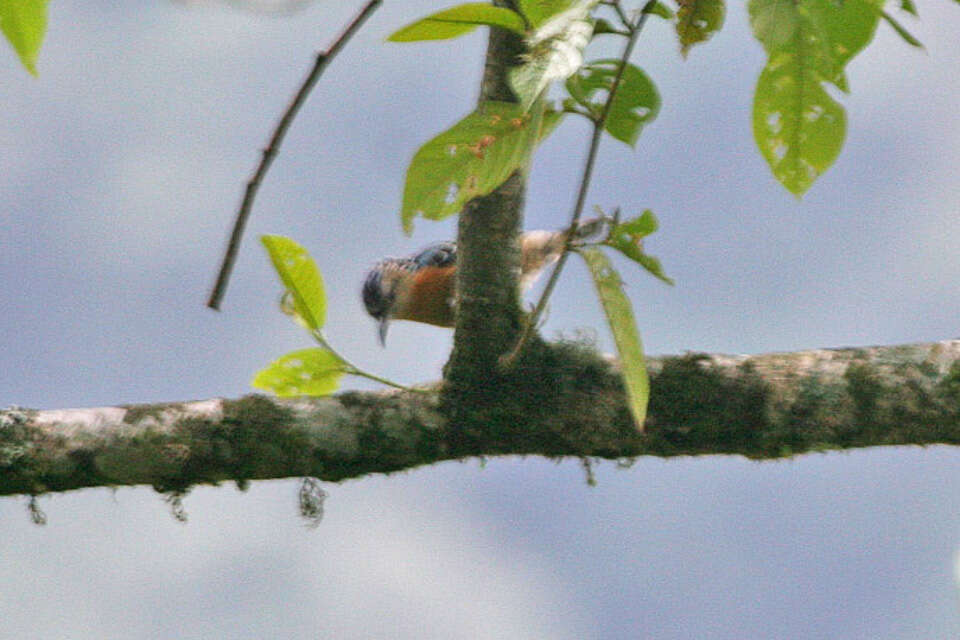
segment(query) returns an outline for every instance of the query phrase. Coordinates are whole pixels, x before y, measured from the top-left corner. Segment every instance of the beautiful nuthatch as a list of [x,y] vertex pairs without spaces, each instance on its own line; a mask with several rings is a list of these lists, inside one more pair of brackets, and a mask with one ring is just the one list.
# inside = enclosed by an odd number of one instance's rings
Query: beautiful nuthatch
[[[456,301],[455,284],[457,253],[456,243],[445,242],[430,246],[411,256],[400,258],[386,258],[377,263],[368,273],[363,284],[362,295],[367,312],[377,321],[380,343],[384,344],[390,320],[408,320],[446,327],[454,326]],[[523,291],[533,284],[544,268],[557,260],[563,251],[567,238],[567,231],[531,231],[520,235],[521,259],[520,285]],[[594,235],[610,220],[604,216],[581,223],[574,234],[575,241]]]

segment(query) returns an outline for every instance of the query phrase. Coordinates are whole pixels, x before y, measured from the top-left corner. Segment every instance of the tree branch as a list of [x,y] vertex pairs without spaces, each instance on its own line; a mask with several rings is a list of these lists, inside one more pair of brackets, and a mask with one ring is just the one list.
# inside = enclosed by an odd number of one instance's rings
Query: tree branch
[[263,150],[261,160],[246,187],[242,202],[236,216],[234,224],[216,281],[207,303],[208,308],[219,310],[236,258],[246,224],[258,189],[281,145],[286,133],[303,103],[329,63],[339,52],[373,12],[382,4],[382,0],[370,0],[348,25],[340,35],[328,49],[317,54],[314,66],[305,79],[277,125],[267,147]]
[[[517,239],[521,228],[527,176],[518,170],[491,194],[470,201],[458,216],[457,293],[458,299],[453,351],[445,368],[444,405],[455,422],[467,432],[472,424],[480,424],[488,420],[486,409],[496,405],[497,398],[516,387],[515,381],[499,375],[497,361],[515,342],[522,322],[519,293],[520,250]],[[490,28],[479,105],[491,100],[513,102],[517,100],[508,82],[508,70],[520,63],[525,47],[522,37],[505,29]],[[493,4],[517,10],[515,0],[498,0]]]
[[526,403],[517,404],[512,395],[499,405],[499,419],[470,441],[458,437],[457,425],[440,410],[437,394],[394,392],[341,394],[325,398],[284,400],[253,396],[238,399],[71,410],[38,411],[18,409],[0,410],[0,495],[41,493],[86,487],[148,484],[165,491],[179,491],[197,483],[308,476],[330,481],[401,470],[449,459],[513,454],[618,459],[646,456],[736,454],[759,459],[784,457],[809,451],[900,444],[960,443],[960,339],[926,344],[809,351],[751,356],[693,354],[649,359],[652,394],[646,432],[634,431],[616,369],[582,345],[560,344],[557,371],[525,390]]

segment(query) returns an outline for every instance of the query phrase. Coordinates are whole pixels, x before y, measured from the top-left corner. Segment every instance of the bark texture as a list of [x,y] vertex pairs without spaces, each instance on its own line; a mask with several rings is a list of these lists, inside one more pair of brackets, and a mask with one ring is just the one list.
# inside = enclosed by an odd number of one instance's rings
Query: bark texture
[[884,347],[833,349],[753,356],[693,354],[651,360],[652,399],[646,432],[633,431],[616,367],[581,344],[557,344],[557,367],[551,380],[529,383],[524,403],[509,400],[489,424],[466,440],[440,406],[439,393],[343,393],[329,398],[280,400],[262,397],[74,410],[37,411],[17,408],[0,411],[0,495],[31,494],[88,487],[146,484],[165,491],[181,491],[196,483],[306,476],[330,481],[396,471],[450,459],[511,454],[626,459],[644,455],[738,454],[752,458],[778,458],[810,451],[883,445],[960,443],[960,339],[935,343]]
[[[470,201],[459,216],[457,289],[458,307],[453,350],[445,371],[444,410],[458,427],[460,437],[466,440],[474,438],[473,433],[492,420],[499,421],[503,417],[499,407],[524,386],[517,381],[521,377],[540,377],[540,373],[527,367],[502,372],[498,364],[500,355],[510,350],[516,342],[522,322],[519,294],[520,252],[518,242],[525,196],[526,176],[519,170],[493,193]],[[519,62],[525,45],[518,35],[503,29],[491,28],[479,98],[480,105],[489,100],[517,102],[508,82],[508,70]],[[495,5],[517,9],[513,0],[499,0]]]

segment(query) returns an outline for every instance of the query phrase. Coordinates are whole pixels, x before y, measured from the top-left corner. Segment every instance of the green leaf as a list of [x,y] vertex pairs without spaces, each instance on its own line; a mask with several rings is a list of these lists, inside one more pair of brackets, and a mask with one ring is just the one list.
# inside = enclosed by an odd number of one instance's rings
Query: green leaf
[[849,93],[850,91],[847,78],[845,73],[841,72],[835,79],[834,77],[833,83],[838,89],[844,93]]
[[824,89],[820,78],[800,55],[783,53],[769,63],[761,74],[756,90],[753,109],[753,130],[757,145],[770,166],[775,177],[790,191],[798,196],[806,192],[819,175],[832,165],[842,148],[846,130],[846,115],[841,105],[831,98]]
[[519,0],[519,7],[520,11],[534,28],[538,28],[554,16],[570,8],[577,0]]
[[484,25],[503,28],[521,35],[525,35],[525,25],[523,17],[510,9],[493,6],[487,3],[476,2],[464,4],[435,13],[400,29],[388,37],[388,41],[405,42],[447,39],[457,37],[474,30],[479,26]]
[[[653,121],[660,110],[660,97],[653,82],[638,66],[628,63],[609,111],[604,129],[615,138],[633,146],[641,133],[643,126]],[[589,63],[567,80],[566,87],[571,97],[585,107],[597,118],[602,112],[604,103],[616,77],[621,61],[614,59],[605,59]],[[599,91],[601,96],[594,99]]]
[[17,53],[24,67],[33,75],[37,75],[36,63],[46,30],[47,22],[47,0],[0,0],[0,29]]
[[873,39],[880,14],[881,0],[844,0],[841,4],[828,0],[750,0],[749,8],[751,23],[755,36],[762,42],[768,54],[768,62],[761,74],[754,97],[753,128],[756,142],[777,179],[795,195],[801,196],[822,173],[832,165],[842,148],[846,127],[846,116],[842,107],[824,90],[823,83],[832,83],[843,91],[847,90],[844,66]]
[[900,23],[887,12],[883,12],[882,17],[895,31],[906,42],[910,45],[919,48],[924,48],[923,44],[915,37]]
[[338,388],[340,379],[344,373],[348,372],[349,367],[333,353],[324,348],[309,348],[289,353],[279,358],[257,373],[251,383],[253,387],[273,392],[279,397],[300,396],[322,396],[331,394]]
[[725,5],[724,0],[676,0],[679,6],[677,14],[676,32],[678,36],[681,48],[681,54],[686,57],[691,46],[707,40],[722,27],[725,17]]
[[324,284],[320,273],[306,249],[291,239],[281,236],[265,235],[260,237],[280,278],[293,300],[294,312],[310,330],[320,330],[324,326],[326,317],[326,302]]
[[900,0],[900,9],[905,12],[917,17],[918,13],[915,4],[912,0]]
[[611,329],[619,356],[628,404],[634,419],[638,431],[643,431],[649,397],[649,382],[645,364],[642,343],[637,329],[629,300],[623,292],[621,279],[604,253],[596,248],[582,248],[577,251],[584,258],[591,274],[604,311]]
[[594,25],[593,32],[595,35],[600,34],[615,34],[626,35],[626,32],[619,29],[610,23],[608,20],[600,18],[594,21]]
[[764,46],[771,61],[776,54],[785,52],[796,54],[804,59],[803,64],[828,82],[834,82],[847,63],[873,39],[879,19],[882,0],[845,0],[838,2],[831,0],[750,0],[749,9],[751,24],[755,36]]
[[[833,0],[804,0],[804,13],[809,16],[809,22],[820,30],[824,35],[822,46],[815,48],[814,58],[820,57],[830,60],[833,64],[833,74],[824,77],[828,82],[834,82],[834,78],[844,71],[846,64],[868,45],[873,39],[879,22],[883,0],[844,0],[838,3]],[[802,30],[810,35],[816,33],[816,28]],[[810,3],[809,9],[806,8],[806,2]]]
[[621,223],[611,229],[608,238],[604,243],[642,266],[653,275],[668,284],[673,285],[674,281],[665,274],[658,259],[645,253],[643,249],[642,239],[658,230],[658,222],[651,210],[645,210],[641,216]]
[[544,141],[556,128],[566,115],[562,112],[549,109],[543,112],[537,141],[538,145]]
[[794,42],[801,23],[801,15],[798,9],[798,5],[791,0],[750,0],[748,6],[750,21],[755,38],[762,43],[768,55],[778,51]]
[[610,231],[613,233],[623,233],[630,236],[632,240],[639,240],[655,232],[659,229],[659,222],[651,210],[647,209],[639,216],[620,223]]
[[412,160],[407,172],[401,217],[405,232],[411,232],[414,218],[420,216],[437,221],[460,211],[468,201],[491,192],[499,186],[516,170],[526,168],[533,150],[544,131],[549,133],[559,120],[559,116],[539,117],[534,112],[526,113],[517,103],[485,102],[474,112],[421,147]]
[[666,20],[672,20],[675,14],[672,9],[657,0],[647,9],[646,13],[656,15]]
[[528,110],[532,105],[543,93],[553,80],[558,77],[555,73],[551,78],[550,60],[547,56],[532,57],[528,62],[520,66],[512,68],[508,73],[508,78],[510,85],[517,97],[524,110]]
[[539,25],[526,41],[528,50],[525,55],[526,63],[509,71],[509,82],[524,109],[529,109],[554,80],[566,79],[583,65],[583,51],[593,34],[593,24],[590,18],[590,12],[599,0],[577,0],[562,12],[551,16],[549,20]]

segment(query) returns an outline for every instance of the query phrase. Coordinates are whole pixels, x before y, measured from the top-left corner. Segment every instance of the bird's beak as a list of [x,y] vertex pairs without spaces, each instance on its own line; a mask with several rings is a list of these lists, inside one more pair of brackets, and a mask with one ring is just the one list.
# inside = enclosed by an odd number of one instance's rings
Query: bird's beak
[[386,317],[379,319],[378,328],[378,333],[379,341],[382,347],[385,347],[385,342],[389,324],[389,319]]

